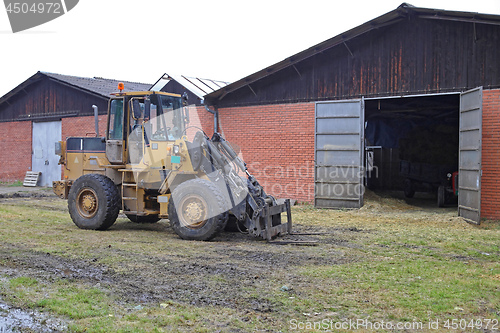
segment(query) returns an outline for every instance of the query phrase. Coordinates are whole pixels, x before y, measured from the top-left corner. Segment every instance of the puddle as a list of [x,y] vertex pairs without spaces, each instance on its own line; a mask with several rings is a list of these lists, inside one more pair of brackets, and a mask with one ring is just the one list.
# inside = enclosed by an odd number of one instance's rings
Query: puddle
[[61,332],[67,330],[67,327],[60,320],[52,319],[47,315],[37,311],[27,310],[23,310],[11,307],[0,300],[0,333],[21,332],[29,332],[46,333]]

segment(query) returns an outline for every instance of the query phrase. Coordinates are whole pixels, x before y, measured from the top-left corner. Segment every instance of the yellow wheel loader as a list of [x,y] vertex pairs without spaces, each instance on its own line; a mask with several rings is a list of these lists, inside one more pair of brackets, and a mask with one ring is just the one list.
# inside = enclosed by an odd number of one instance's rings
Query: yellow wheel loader
[[[292,226],[289,198],[280,204],[271,196],[266,194],[263,188],[248,171],[245,164],[227,141],[217,132],[210,138],[200,129],[189,125],[190,116],[186,97],[175,94],[149,91],[143,92],[122,92],[123,86],[119,85],[120,92],[113,94],[109,100],[106,137],[71,137],[56,144],[56,151],[64,168],[64,180],[53,182],[53,190],[60,197],[68,200],[69,212],[73,221],[81,229],[105,230],[112,226],[121,210],[134,223],[153,223],[163,218],[168,218],[175,232],[183,239],[196,240],[210,240],[226,228],[228,221],[235,224],[238,229],[247,231],[251,235],[269,240],[281,234],[290,233]],[[96,133],[98,133],[97,113],[94,109],[96,117]],[[282,222],[282,212],[286,218],[287,222]]]

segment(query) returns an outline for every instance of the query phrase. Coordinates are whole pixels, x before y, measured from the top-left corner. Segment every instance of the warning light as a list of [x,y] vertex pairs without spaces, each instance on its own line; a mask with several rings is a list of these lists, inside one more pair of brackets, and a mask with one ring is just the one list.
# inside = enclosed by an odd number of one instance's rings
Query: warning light
[[119,82],[118,84],[118,88],[121,93],[124,89],[124,84],[123,82]]

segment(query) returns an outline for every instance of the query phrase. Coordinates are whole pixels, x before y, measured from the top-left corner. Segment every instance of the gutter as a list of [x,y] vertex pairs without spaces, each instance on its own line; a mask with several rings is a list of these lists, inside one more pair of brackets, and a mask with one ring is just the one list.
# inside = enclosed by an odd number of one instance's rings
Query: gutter
[[216,110],[211,110],[208,105],[204,104],[205,110],[214,115],[214,133],[218,133],[219,128],[218,127],[218,117],[219,119],[218,111]]

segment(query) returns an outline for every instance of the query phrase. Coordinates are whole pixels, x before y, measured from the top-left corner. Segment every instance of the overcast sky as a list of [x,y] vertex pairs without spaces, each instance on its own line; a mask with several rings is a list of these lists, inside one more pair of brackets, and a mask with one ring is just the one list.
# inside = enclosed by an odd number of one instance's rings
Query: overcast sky
[[[12,34],[6,11],[0,7],[0,37],[2,41],[0,51],[0,97],[5,94],[38,71],[44,71],[70,75],[90,77],[94,76],[147,83],[154,83],[163,73],[176,74],[221,80],[232,82],[282,60],[305,49],[397,8],[403,0],[305,1],[249,1],[185,0],[181,1],[159,0],[80,0],[77,6],[66,14],[52,21],[26,31]],[[409,0],[413,6],[495,14],[500,15],[500,0]]]

